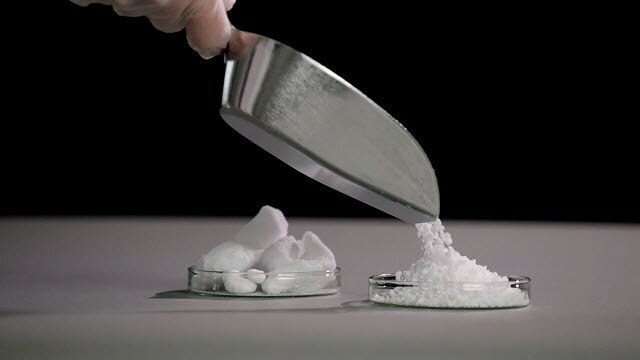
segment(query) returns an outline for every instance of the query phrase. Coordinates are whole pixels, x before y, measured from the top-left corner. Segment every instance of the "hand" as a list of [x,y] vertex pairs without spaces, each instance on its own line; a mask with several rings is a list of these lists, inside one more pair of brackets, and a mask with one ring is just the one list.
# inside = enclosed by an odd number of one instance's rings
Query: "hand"
[[119,16],[136,17],[142,16],[147,17],[158,30],[169,33],[181,31],[185,27],[188,41],[190,46],[206,59],[216,56],[225,48],[230,38],[231,28],[226,12],[230,10],[234,4],[236,0],[69,0],[83,7],[93,3],[110,5]]

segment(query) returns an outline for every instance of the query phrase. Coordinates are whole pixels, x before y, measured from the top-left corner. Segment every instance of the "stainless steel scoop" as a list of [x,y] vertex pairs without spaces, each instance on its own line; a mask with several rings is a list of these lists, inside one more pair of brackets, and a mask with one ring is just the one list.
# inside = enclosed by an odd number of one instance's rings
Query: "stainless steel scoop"
[[304,174],[330,187],[409,223],[434,221],[439,215],[439,193],[435,173],[423,149],[405,128],[389,114],[342,78],[309,57],[275,40],[259,35],[234,30],[226,54],[226,70],[220,115],[232,128],[265,150]]

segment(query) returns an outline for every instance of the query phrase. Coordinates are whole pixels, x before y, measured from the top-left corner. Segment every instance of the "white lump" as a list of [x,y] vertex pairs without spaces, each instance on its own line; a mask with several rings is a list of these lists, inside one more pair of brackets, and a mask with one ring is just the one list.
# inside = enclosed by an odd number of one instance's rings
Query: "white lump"
[[269,206],[263,206],[257,215],[236,234],[234,241],[252,247],[260,249],[266,249],[274,242],[286,236],[288,232],[288,223],[280,210]]
[[261,257],[257,267],[267,272],[270,272],[290,263],[297,258],[301,252],[299,242],[292,236],[285,236],[272,244],[265,250]]
[[250,274],[247,277],[248,279],[256,284],[261,284],[265,281],[266,277],[266,275],[264,271],[256,269],[250,269],[246,272]]
[[232,272],[225,272],[222,276],[223,282],[226,290],[231,293],[238,294],[246,294],[250,293],[255,292],[257,288],[257,284],[249,279],[245,278],[240,274]]
[[332,251],[319,239],[317,235],[307,230],[304,234],[301,240],[303,252],[300,257],[300,259],[308,261],[320,261],[322,270],[336,269],[336,263],[334,255]]
[[236,271],[243,272],[253,267],[258,261],[264,250],[279,239],[287,234],[288,228],[288,224],[281,211],[269,206],[263,206],[257,215],[236,234],[233,241],[225,242],[212,249],[205,255],[200,260],[197,265],[199,269],[215,271]]
[[400,305],[433,307],[470,308],[505,307],[528,305],[529,301],[527,293],[509,286],[508,278],[501,276],[461,254],[452,247],[452,237],[446,230],[439,219],[432,223],[417,224],[418,236],[422,243],[423,256],[411,266],[409,270],[396,273],[396,280],[420,283],[420,286],[408,287],[396,287],[386,292],[374,295],[371,299],[376,302]]
[[288,224],[281,211],[269,206],[264,206],[254,218],[238,232],[232,241],[225,242],[211,249],[206,255],[202,256],[196,267],[203,270],[224,272],[222,279],[225,291],[235,294],[249,294],[257,291],[259,286],[264,293],[275,295],[295,290],[312,291],[321,289],[335,279],[335,276],[323,274],[299,276],[291,273],[318,272],[337,269],[334,253],[313,233],[307,230],[300,241],[288,235]]
[[215,271],[245,271],[253,267],[260,257],[263,250],[250,247],[233,241],[225,242],[210,250],[206,255],[202,256],[198,264],[199,269]]

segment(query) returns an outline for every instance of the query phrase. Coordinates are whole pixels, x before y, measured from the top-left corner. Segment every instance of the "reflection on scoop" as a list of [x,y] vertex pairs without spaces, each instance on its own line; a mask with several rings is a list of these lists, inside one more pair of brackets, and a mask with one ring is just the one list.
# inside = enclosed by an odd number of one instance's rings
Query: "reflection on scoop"
[[380,107],[343,79],[309,57],[277,41],[261,36],[234,30],[227,55],[227,63],[221,113],[224,120],[234,129],[276,157],[308,176],[330,187],[410,223],[433,222],[439,216],[439,193],[435,173],[423,149],[403,126]]

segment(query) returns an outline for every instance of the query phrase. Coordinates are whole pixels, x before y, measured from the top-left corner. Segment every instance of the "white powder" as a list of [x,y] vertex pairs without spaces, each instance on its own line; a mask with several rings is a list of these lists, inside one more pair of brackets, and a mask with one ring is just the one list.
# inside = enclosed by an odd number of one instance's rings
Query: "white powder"
[[464,308],[483,308],[525,306],[529,303],[528,294],[520,289],[511,287],[508,278],[491,271],[465,256],[462,255],[451,246],[452,242],[451,236],[446,230],[439,219],[432,223],[417,224],[418,236],[422,243],[423,256],[411,266],[409,270],[396,273],[396,280],[410,282],[420,283],[420,286],[399,286],[392,289],[373,294],[371,300],[375,302],[409,306]]

